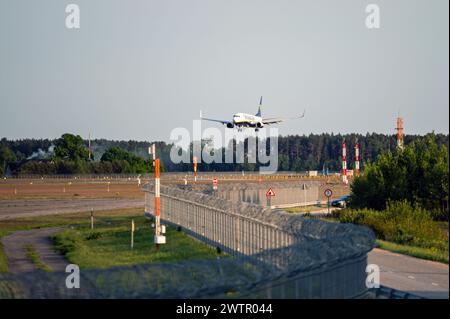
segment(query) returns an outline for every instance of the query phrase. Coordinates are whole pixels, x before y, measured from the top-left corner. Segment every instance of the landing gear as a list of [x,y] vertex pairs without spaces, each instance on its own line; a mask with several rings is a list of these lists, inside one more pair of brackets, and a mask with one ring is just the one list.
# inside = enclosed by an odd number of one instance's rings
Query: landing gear
[[255,132],[258,132],[260,130],[257,128],[255,128]]

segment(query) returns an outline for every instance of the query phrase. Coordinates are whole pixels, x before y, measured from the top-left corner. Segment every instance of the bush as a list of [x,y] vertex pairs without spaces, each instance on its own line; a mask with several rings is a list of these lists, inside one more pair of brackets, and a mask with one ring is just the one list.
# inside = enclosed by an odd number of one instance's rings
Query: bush
[[339,221],[345,223],[351,223],[368,226],[374,231],[378,239],[414,246],[444,250],[448,249],[448,236],[441,229],[437,223],[433,221],[433,217],[431,213],[417,206],[413,206],[406,201],[399,202],[387,202],[385,211],[378,211],[370,209],[346,209],[341,211],[337,214]]
[[93,240],[98,239],[102,237],[102,233],[97,231],[93,231],[91,232],[86,236],[86,240]]
[[64,255],[65,255],[73,251],[77,248],[77,242],[74,238],[70,236],[68,231],[66,231],[58,235],[54,235],[52,238],[55,248]]

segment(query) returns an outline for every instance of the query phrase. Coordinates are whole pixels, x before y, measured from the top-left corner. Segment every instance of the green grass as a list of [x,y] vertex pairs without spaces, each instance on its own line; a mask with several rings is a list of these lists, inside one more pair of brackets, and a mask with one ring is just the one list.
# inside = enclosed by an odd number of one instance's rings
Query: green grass
[[377,240],[377,243],[380,249],[382,249],[397,253],[411,256],[423,259],[435,261],[444,263],[449,264],[449,255],[448,251],[440,251],[436,249],[430,248],[424,248],[398,244],[381,240]]
[[56,248],[63,253],[70,262],[79,265],[80,268],[107,268],[117,266],[127,266],[139,264],[145,264],[157,262],[172,262],[197,259],[214,259],[219,256],[214,249],[200,242],[195,240],[183,233],[168,227],[166,235],[167,243],[161,246],[158,252],[153,241],[154,229],[149,226],[149,222],[140,216],[134,216],[136,227],[134,239],[134,249],[130,248],[130,223],[110,226],[103,226],[97,229],[91,230],[84,227],[68,230],[54,236],[54,240]]
[[[1,242],[0,243],[0,273],[7,272],[8,272],[8,268],[7,259],[4,253],[3,246]],[[1,239],[1,234],[0,237]]]
[[[150,223],[143,218],[142,208],[133,208],[95,212],[95,229],[90,231],[90,212],[46,216],[30,217],[7,220],[0,220],[0,238],[18,230],[27,230],[50,227],[67,226],[67,230],[55,236],[55,243],[71,262],[78,264],[81,268],[106,267],[143,263],[215,258],[219,256],[214,249],[186,235],[171,228],[167,228],[167,244],[161,246],[158,253],[153,242],[154,229],[150,227]],[[8,272],[6,257],[0,243],[0,272]],[[130,225],[132,217],[136,225],[134,249],[130,249]],[[30,250],[30,257],[38,264],[39,258]]]
[[[70,214],[27,217],[14,219],[0,220],[0,239],[5,236],[19,230],[27,230],[51,227],[75,225],[80,226],[89,227],[90,223],[90,211]],[[142,208],[133,208],[131,209],[124,209],[108,210],[95,212],[95,223],[100,225],[103,223],[111,223],[112,220],[129,220],[131,216],[142,214]],[[0,243],[0,273],[8,271],[7,261],[1,242]]]
[[39,269],[45,271],[51,271],[51,268],[42,262],[40,257],[38,253],[35,249],[31,244],[27,244],[29,245],[25,245],[24,247],[26,251],[26,255],[38,268]]
[[284,208],[283,210],[290,213],[307,213],[311,212],[320,211],[327,208],[327,205],[311,205],[309,206],[300,206],[296,207]]

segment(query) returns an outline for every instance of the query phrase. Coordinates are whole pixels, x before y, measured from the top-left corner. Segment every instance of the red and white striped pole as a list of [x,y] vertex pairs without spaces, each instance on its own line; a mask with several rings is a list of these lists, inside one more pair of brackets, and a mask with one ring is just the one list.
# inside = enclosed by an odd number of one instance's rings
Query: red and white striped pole
[[355,149],[355,175],[358,176],[359,176],[360,170],[360,157],[359,148],[359,144],[360,143],[356,142]]
[[195,183],[197,180],[197,158],[195,155],[193,158],[193,162],[194,178]]
[[346,150],[346,145],[345,140],[342,144],[342,178],[344,183],[347,184],[347,167]]
[[158,238],[160,235],[160,161],[159,159],[155,159],[154,163],[155,169],[155,242],[158,248],[159,241],[158,243]]
[[156,249],[159,250],[159,244],[166,244],[165,236],[161,235],[160,211],[160,159],[156,157],[156,153],[155,144],[152,144],[151,150],[153,157],[153,165],[155,169],[155,236],[154,241],[156,245]]

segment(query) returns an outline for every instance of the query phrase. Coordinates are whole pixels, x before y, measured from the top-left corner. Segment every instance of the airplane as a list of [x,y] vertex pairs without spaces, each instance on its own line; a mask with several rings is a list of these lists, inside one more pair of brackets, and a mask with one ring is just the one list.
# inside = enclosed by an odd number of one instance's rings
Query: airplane
[[238,131],[242,131],[242,129],[247,127],[254,128],[256,132],[265,125],[277,124],[290,119],[296,119],[303,118],[305,114],[305,110],[301,116],[290,118],[263,118],[261,113],[262,101],[263,97],[261,95],[259,105],[258,112],[254,115],[243,113],[237,113],[233,115],[233,119],[231,121],[225,120],[220,120],[208,118],[203,117],[200,110],[200,119],[208,121],[218,122],[223,124],[228,128],[233,128],[237,127]]

